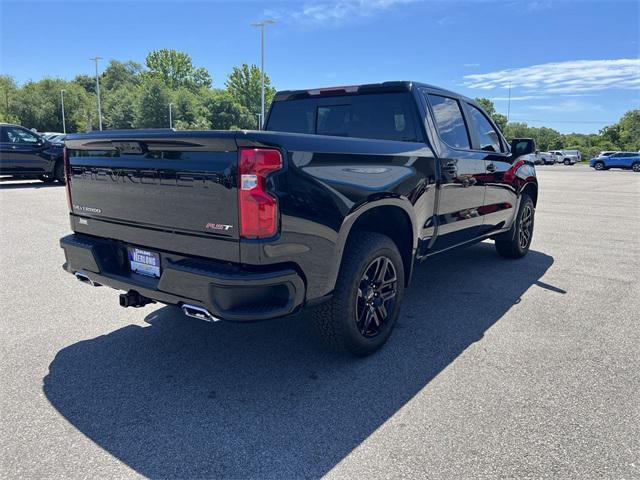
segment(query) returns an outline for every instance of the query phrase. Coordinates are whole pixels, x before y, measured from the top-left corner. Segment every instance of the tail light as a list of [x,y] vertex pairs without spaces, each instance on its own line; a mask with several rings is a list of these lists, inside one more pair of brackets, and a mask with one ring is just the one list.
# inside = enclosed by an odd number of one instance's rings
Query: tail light
[[239,152],[239,200],[240,222],[240,235],[245,238],[261,238],[273,236],[277,232],[278,209],[277,200],[264,189],[267,176],[273,172],[283,168],[282,156],[279,151],[274,149],[252,148],[241,148]]
[[64,169],[65,185],[68,208],[71,213],[73,211],[72,207],[71,192],[71,172],[70,165],[68,148],[65,146],[63,150],[63,161]]

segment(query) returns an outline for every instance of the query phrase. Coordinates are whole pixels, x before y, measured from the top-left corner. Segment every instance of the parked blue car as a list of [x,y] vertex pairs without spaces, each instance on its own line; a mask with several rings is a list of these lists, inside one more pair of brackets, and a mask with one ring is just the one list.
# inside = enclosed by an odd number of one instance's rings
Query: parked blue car
[[607,156],[601,156],[591,159],[589,165],[597,170],[605,170],[611,168],[631,169],[636,172],[640,172],[640,152],[617,152]]

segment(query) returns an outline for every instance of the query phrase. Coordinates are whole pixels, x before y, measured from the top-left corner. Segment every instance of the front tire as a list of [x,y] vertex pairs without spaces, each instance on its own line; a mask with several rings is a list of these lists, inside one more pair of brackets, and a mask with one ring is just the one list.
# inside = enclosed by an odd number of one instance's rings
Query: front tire
[[599,162],[595,162],[594,166],[595,170],[601,171],[604,170],[605,164],[604,166],[604,162],[598,161]]
[[372,232],[356,232],[350,238],[344,252],[342,263],[331,300],[314,308],[312,315],[316,331],[325,344],[337,351],[363,357],[375,352],[386,342],[395,326],[404,292],[404,268],[401,256],[395,243],[387,236]]
[[522,196],[519,210],[517,216],[511,229],[502,238],[498,237],[495,242],[497,252],[503,257],[513,259],[522,258],[528,253],[531,243],[533,235],[535,211],[535,207],[531,198],[526,194]]
[[564,162],[564,164],[568,166],[569,165],[571,165],[571,163],[569,159],[565,159]]

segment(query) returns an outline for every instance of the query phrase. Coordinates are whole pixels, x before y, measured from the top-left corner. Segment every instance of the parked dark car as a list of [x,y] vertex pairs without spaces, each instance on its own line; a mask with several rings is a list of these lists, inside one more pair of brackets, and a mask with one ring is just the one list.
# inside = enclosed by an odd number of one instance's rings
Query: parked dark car
[[141,306],[153,301],[180,306],[187,315],[207,320],[256,321],[289,315],[309,306],[319,335],[335,349],[365,356],[379,348],[390,336],[415,265],[441,252],[491,238],[504,258],[521,258],[531,246],[538,189],[534,163],[519,158],[536,150],[532,139],[516,139],[510,147],[488,115],[473,100],[439,88],[413,82],[388,82],[379,84],[277,93],[263,131],[109,131],[67,136],[67,189],[73,234],[60,239],[67,258],[63,268],[85,283],[125,290],[119,299],[122,306]]
[[53,143],[24,127],[17,125],[2,123],[0,127],[0,175],[10,176],[16,178],[37,178],[45,182],[52,182],[56,180],[61,183],[65,182],[63,159],[63,145]]
[[609,155],[602,155],[595,158],[591,159],[589,165],[596,170],[605,170],[613,168],[631,169],[636,172],[640,172],[640,152],[616,152]]

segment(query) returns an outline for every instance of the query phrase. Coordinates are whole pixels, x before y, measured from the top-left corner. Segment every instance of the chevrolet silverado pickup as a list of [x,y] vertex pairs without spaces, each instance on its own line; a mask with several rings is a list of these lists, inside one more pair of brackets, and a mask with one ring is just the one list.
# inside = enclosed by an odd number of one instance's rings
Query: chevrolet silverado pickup
[[27,179],[36,178],[48,183],[57,181],[64,184],[63,149],[61,144],[52,142],[22,126],[4,123],[0,123],[0,176],[10,176],[17,179]]
[[332,348],[362,357],[382,347],[395,326],[405,289],[410,283],[414,265],[444,251],[492,238],[500,255],[511,259],[525,256],[531,244],[538,190],[534,165],[525,157],[536,149],[532,139],[514,139],[510,147],[492,120],[477,103],[456,93],[420,83],[403,81],[334,88],[277,92],[262,131],[196,131],[150,130],[106,131],[68,136],[65,163],[72,234],[60,239],[66,258],[63,268],[84,283],[121,289],[120,305],[138,307],[155,301],[180,307],[186,315],[209,321],[256,321],[291,315],[308,307],[319,336]]

